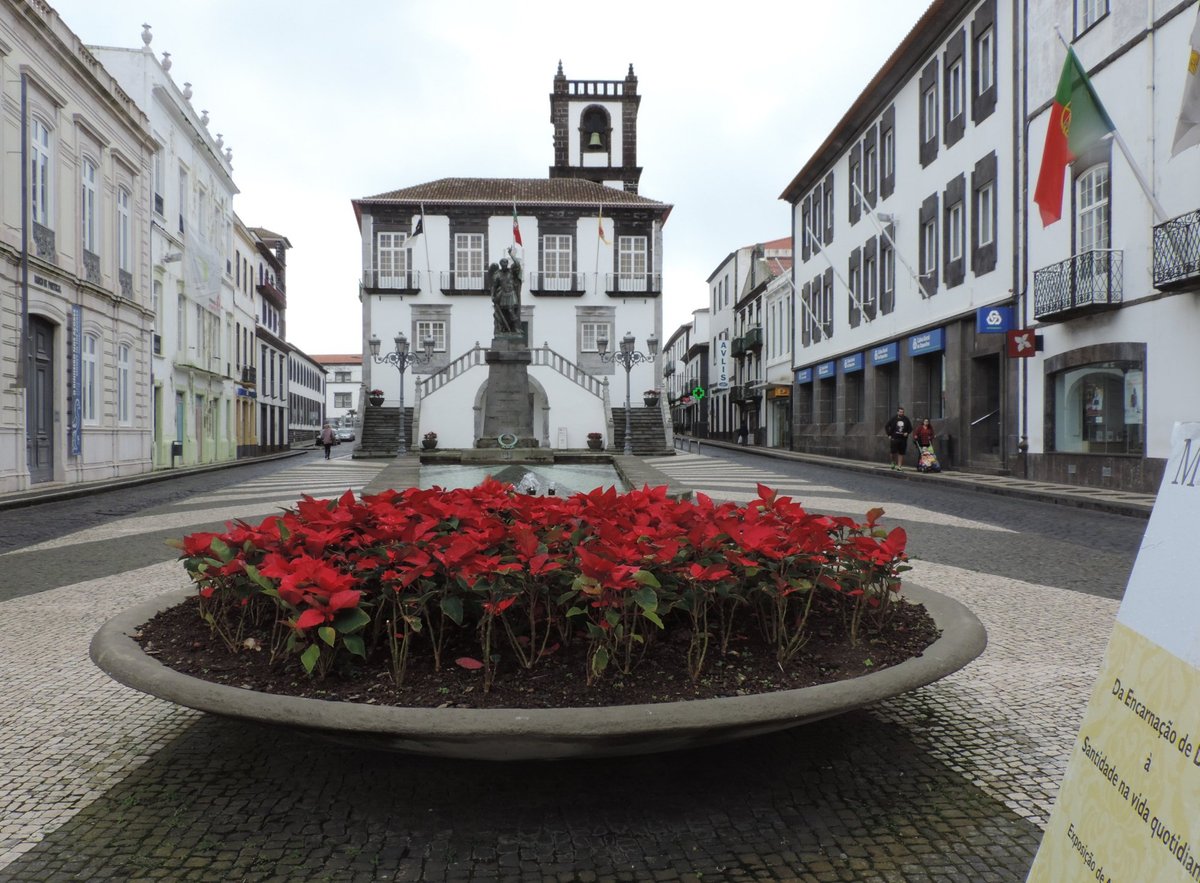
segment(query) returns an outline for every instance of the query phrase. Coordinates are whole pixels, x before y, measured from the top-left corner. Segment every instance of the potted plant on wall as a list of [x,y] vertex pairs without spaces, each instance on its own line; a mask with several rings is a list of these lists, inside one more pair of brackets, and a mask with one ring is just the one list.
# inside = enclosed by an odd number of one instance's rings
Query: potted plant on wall
[[437,433],[432,431],[424,434],[422,441],[422,445],[423,449],[430,450],[437,448]]
[[650,389],[643,392],[644,406],[650,408],[658,407],[659,402],[659,396],[660,394],[658,389]]
[[382,389],[371,389],[368,394],[368,400],[370,405],[374,407],[378,407],[382,406],[384,399],[384,394]]
[[587,445],[590,450],[602,450],[604,443],[602,432],[589,432],[587,436]]

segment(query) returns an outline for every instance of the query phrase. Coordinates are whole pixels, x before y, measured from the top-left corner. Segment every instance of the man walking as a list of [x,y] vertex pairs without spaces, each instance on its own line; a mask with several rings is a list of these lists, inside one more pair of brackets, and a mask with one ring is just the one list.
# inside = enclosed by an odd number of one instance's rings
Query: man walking
[[910,420],[905,415],[904,407],[898,407],[896,415],[889,420],[885,426],[884,430],[890,441],[891,470],[902,471],[903,460],[907,450],[908,439],[914,428]]
[[335,444],[336,438],[335,432],[330,423],[325,423],[320,434],[320,440],[324,448],[324,459],[330,460],[331,447]]

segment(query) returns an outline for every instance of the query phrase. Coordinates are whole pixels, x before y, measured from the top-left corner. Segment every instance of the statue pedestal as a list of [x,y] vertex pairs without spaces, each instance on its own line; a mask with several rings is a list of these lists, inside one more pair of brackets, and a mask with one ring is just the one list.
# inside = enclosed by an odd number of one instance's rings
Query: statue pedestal
[[475,442],[475,448],[497,448],[504,447],[529,448],[538,447],[538,441],[533,430],[533,403],[528,381],[528,368],[533,358],[522,333],[496,334],[484,358],[490,369],[484,408],[482,436]]

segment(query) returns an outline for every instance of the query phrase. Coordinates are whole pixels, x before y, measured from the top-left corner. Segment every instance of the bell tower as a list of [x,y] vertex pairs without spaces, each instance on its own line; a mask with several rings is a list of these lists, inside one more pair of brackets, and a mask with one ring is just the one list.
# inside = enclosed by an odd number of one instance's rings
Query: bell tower
[[638,82],[631,63],[624,80],[567,80],[560,60],[550,96],[554,149],[554,162],[549,171],[550,178],[566,177],[581,178],[636,193],[642,169],[637,164],[637,117],[640,100],[637,90]]

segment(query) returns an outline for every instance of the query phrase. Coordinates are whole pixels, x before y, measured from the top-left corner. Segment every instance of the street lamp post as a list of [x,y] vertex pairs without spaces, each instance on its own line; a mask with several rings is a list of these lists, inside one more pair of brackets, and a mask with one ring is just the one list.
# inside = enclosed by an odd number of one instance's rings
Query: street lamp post
[[625,424],[623,455],[633,455],[632,442],[630,376],[633,365],[644,362],[653,362],[657,355],[659,341],[656,335],[651,334],[646,341],[647,353],[635,352],[635,337],[628,331],[620,342],[618,350],[607,353],[609,340],[605,337],[597,338],[597,350],[602,361],[619,364],[626,370]]
[[432,336],[426,336],[422,342],[423,353],[410,352],[409,341],[403,333],[398,333],[394,339],[394,351],[380,355],[381,340],[373,333],[369,341],[370,353],[375,364],[389,364],[398,369],[400,376],[399,411],[399,455],[407,454],[407,445],[404,421],[405,416],[404,395],[404,375],[408,365],[428,363],[432,359],[434,343]]

